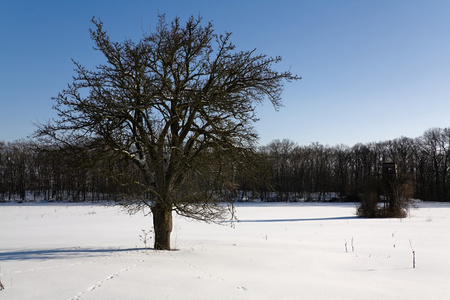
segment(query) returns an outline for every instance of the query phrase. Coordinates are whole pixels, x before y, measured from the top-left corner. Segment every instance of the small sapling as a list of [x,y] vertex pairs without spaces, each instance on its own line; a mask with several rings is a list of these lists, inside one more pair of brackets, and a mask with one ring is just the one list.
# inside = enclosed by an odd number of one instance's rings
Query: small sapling
[[147,242],[152,238],[151,236],[152,230],[145,231],[147,230],[142,229],[142,233],[143,234],[139,235],[140,239],[144,244],[144,246],[147,250]]

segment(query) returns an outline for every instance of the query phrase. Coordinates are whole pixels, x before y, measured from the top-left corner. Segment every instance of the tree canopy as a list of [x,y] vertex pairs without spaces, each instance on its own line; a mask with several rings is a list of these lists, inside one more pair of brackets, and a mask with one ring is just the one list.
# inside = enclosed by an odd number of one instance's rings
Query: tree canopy
[[[156,249],[170,249],[170,236],[173,210],[182,215],[206,221],[224,217],[224,207],[217,202],[225,200],[223,193],[233,188],[232,180],[236,167],[233,157],[249,158],[257,135],[252,126],[256,120],[255,106],[268,98],[276,109],[281,106],[281,94],[284,82],[301,79],[289,71],[279,72],[272,67],[282,59],[256,53],[255,49],[248,51],[237,51],[229,33],[215,35],[212,22],[203,25],[202,18],[190,17],[183,26],[178,17],[168,24],[165,17],[161,15],[155,31],[144,35],[138,42],[127,39],[121,43],[111,41],[101,21],[92,18],[94,26],[90,33],[96,49],[104,55],[106,62],[91,71],[75,60],[76,72],[73,82],[54,99],[59,118],[40,126],[38,135],[64,147],[83,154],[84,159],[93,165],[107,162],[112,165],[110,175],[121,186],[128,206],[134,210],[150,208],[153,215]],[[124,161],[131,162],[137,175],[133,182],[124,182],[113,165]]]

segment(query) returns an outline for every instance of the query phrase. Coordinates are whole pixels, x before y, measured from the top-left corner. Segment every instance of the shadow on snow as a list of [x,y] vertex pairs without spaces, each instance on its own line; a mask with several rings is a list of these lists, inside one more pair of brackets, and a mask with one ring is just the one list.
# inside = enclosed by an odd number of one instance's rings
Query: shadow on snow
[[41,250],[28,250],[10,251],[0,252],[0,261],[13,260],[31,260],[35,259],[39,260],[44,259],[62,259],[69,258],[90,257],[102,255],[126,252],[148,250],[153,250],[153,248],[129,248],[119,249],[113,248],[96,249],[73,247],[71,248],[45,249]]
[[321,221],[342,220],[347,220],[358,219],[358,217],[356,216],[344,216],[342,217],[332,217],[316,218],[312,218],[292,219],[267,219],[247,220],[239,220],[238,223],[252,223],[281,222],[292,222],[313,221]]

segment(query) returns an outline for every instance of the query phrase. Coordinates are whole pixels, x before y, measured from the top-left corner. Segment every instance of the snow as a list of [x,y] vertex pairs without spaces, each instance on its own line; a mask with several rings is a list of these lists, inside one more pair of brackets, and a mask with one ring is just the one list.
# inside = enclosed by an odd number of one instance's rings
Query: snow
[[[141,230],[151,230],[151,217],[138,214],[131,216],[117,207],[87,204],[0,204],[0,279],[6,289],[0,291],[0,299],[410,299],[450,299],[448,284],[450,277],[450,204],[420,202],[406,219],[363,219],[354,217],[355,205],[347,203],[237,203],[237,216],[241,221],[233,226],[202,223],[175,216],[172,245],[179,250],[167,252],[144,249]],[[413,268],[413,249],[416,257],[416,267]]]

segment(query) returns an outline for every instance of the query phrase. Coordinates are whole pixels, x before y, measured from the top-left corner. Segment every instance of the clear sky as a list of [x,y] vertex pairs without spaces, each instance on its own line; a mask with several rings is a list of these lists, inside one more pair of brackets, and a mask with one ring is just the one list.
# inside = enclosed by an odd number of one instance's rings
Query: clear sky
[[12,141],[25,138],[35,130],[33,123],[45,121],[55,116],[52,98],[72,81],[73,69],[72,58],[86,66],[93,67],[102,61],[100,54],[93,50],[88,30],[93,26],[90,21],[93,16],[101,19],[113,40],[122,41],[126,38],[139,39],[144,31],[155,29],[158,13],[165,13],[169,21],[177,16],[185,20],[191,15],[201,15],[205,21],[212,21],[217,33],[232,32],[232,39],[238,50],[250,50],[256,48],[259,53],[283,57],[283,62],[276,67],[281,71],[288,69],[304,78],[286,85],[283,95],[284,107],[276,112],[268,101],[258,109],[259,121],[256,127],[263,145],[275,139],[289,138],[301,145],[308,145],[313,142],[328,145],[366,143],[394,139],[402,136],[417,137],[431,127],[450,127],[450,1],[424,0],[309,0],[275,0],[192,0],[166,1],[146,0],[72,0],[29,0],[0,0],[0,141]]

